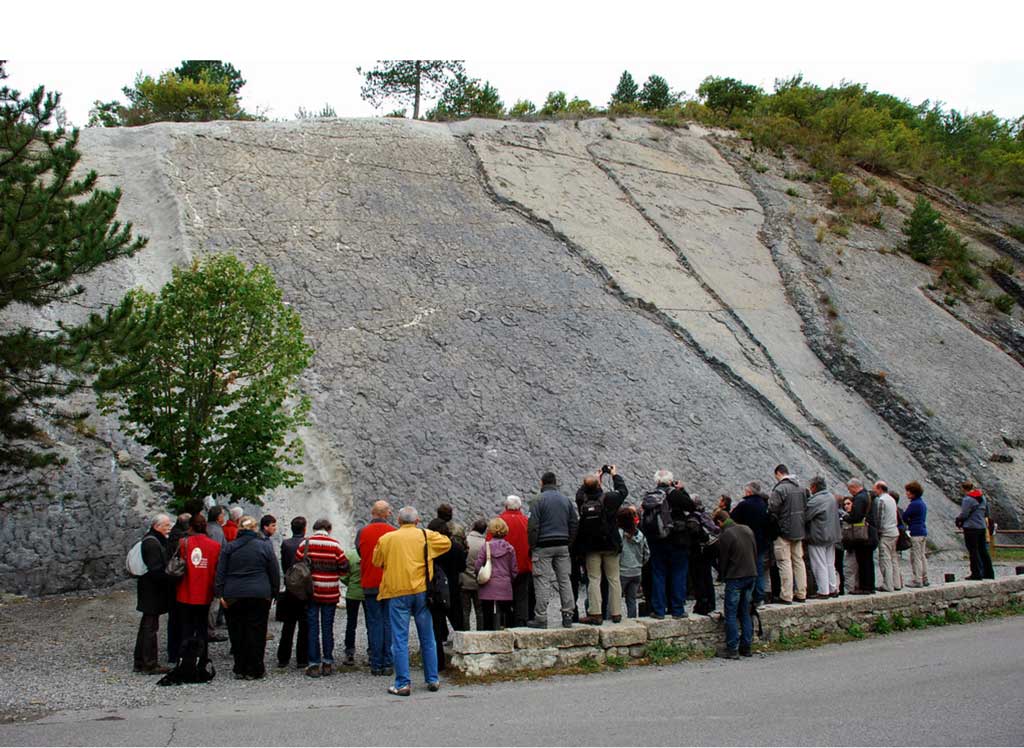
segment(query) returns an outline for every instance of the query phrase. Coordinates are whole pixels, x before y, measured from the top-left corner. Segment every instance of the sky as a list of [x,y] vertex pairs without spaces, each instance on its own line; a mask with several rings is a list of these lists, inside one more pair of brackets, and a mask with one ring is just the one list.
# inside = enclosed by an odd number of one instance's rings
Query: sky
[[187,59],[223,59],[237,66],[248,83],[241,91],[243,107],[275,119],[292,119],[300,107],[314,111],[329,103],[343,118],[384,114],[398,105],[377,110],[360,99],[357,66],[371,67],[378,58],[465,59],[469,75],[493,83],[507,106],[522,98],[539,105],[555,89],[604,106],[624,69],[640,83],[653,72],[666,78],[673,89],[691,95],[706,75],[732,76],[771,90],[775,79],[800,74],[821,86],[850,80],[919,103],[925,99],[967,112],[993,111],[1004,119],[1024,116],[1024,47],[1019,42],[1024,2],[959,2],[902,0],[831,3],[796,0],[769,3],[740,0],[690,7],[685,3],[618,3],[524,0],[505,2],[438,2],[316,3],[305,0],[272,4],[181,0],[171,4],[58,0],[42,18],[26,4],[1,12],[7,29],[31,29],[35,34],[2,34],[0,58],[7,60],[8,85],[26,92],[41,84],[59,93],[71,124],[85,125],[93,101],[121,98],[121,87],[132,83],[138,71],[155,76]]

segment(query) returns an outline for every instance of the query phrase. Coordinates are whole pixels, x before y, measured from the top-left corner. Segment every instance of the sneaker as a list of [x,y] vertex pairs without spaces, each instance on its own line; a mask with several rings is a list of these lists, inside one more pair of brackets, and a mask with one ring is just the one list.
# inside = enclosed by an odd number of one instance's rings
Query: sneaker
[[384,670],[379,668],[375,669],[371,667],[370,674],[373,676],[380,676],[384,675]]
[[321,677],[321,671],[320,666],[316,665],[311,665],[306,668],[305,673],[306,676],[312,678],[317,678]]
[[572,614],[562,614],[562,624],[563,628],[567,628],[571,629],[574,623]]
[[740,656],[745,657],[752,657],[752,651],[750,646],[745,647],[741,645],[739,648],[739,652]]
[[537,629],[547,629],[547,624],[544,620],[534,619],[527,622],[527,627]]
[[427,684],[428,691],[433,692],[437,692],[440,687],[440,683],[436,681]]
[[775,600],[773,604],[784,605],[792,605],[793,601],[780,598],[781,599]]
[[827,594],[823,594],[819,593],[814,595],[814,599],[822,600],[829,599],[830,599],[831,595]]
[[396,688],[395,686],[391,686],[386,690],[389,694],[406,697],[410,696],[411,692],[411,686],[405,686],[401,688]]
[[796,603],[806,603],[806,597],[794,597],[793,602]]
[[673,614],[672,617],[675,620],[679,620],[686,619],[690,616],[689,615],[688,613],[684,611],[683,613],[679,614]]
[[666,619],[664,614],[659,614],[653,613],[649,616],[653,619],[658,620],[662,620]]
[[622,615],[612,615],[611,618],[612,623],[620,623],[622,619]]
[[333,673],[333,663],[323,663],[321,667],[321,673],[322,677],[330,677]]
[[589,615],[580,619],[581,624],[601,626],[603,622],[602,618],[598,614],[598,616]]
[[720,648],[716,653],[716,657],[726,659],[732,660],[736,660],[740,659],[740,655],[737,649]]

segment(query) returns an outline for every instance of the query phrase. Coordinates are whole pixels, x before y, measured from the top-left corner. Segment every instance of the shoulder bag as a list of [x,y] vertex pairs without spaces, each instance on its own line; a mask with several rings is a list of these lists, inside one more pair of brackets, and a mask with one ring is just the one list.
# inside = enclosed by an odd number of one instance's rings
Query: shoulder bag
[[479,585],[483,585],[489,582],[492,574],[492,564],[490,542],[485,542],[486,556],[486,560],[477,574],[477,582]]
[[309,538],[306,538],[303,547],[303,558],[294,562],[289,568],[284,580],[286,591],[298,599],[304,601],[309,600],[312,596],[313,591],[312,568],[312,562],[309,555]]
[[176,581],[180,581],[185,575],[187,565],[186,554],[183,555],[182,550],[188,551],[188,536],[181,538],[184,543],[180,542],[177,551],[168,561],[165,568],[166,575]]

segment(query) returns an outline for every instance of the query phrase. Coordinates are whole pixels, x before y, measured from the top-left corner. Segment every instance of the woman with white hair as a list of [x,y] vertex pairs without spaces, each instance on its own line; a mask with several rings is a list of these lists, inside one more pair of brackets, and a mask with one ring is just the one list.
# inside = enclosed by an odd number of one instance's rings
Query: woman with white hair
[[512,620],[509,625],[520,627],[526,626],[533,608],[532,594],[533,580],[532,573],[533,569],[528,538],[528,518],[522,510],[522,498],[514,494],[508,496],[505,501],[505,511],[498,516],[509,527],[505,540],[515,549],[518,572],[513,580]]

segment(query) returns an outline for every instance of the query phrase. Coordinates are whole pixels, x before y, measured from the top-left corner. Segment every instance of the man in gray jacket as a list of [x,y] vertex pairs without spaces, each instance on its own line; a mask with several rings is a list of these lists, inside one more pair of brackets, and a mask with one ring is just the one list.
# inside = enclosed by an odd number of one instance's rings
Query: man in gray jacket
[[815,597],[819,599],[838,596],[838,576],[835,564],[835,547],[841,540],[841,528],[837,503],[832,493],[826,489],[826,480],[820,476],[816,476],[810,480],[809,488],[811,495],[807,501],[805,515],[807,534],[809,560],[817,588]]
[[548,600],[552,589],[557,587],[560,598],[563,627],[571,628],[575,602],[573,598],[570,576],[571,565],[569,547],[575,538],[578,527],[578,517],[576,508],[572,502],[558,490],[556,475],[547,471],[542,477],[540,498],[533,504],[528,524],[528,535],[532,558],[536,600],[535,617],[526,624],[534,628],[546,628]]
[[806,569],[804,563],[802,542],[805,534],[805,523],[804,514],[807,491],[798,485],[796,477],[790,474],[786,464],[779,464],[774,472],[777,482],[769,498],[768,509],[770,515],[774,517],[778,525],[779,537],[775,539],[773,547],[780,578],[780,603],[786,605],[796,602],[804,602],[806,598]]

